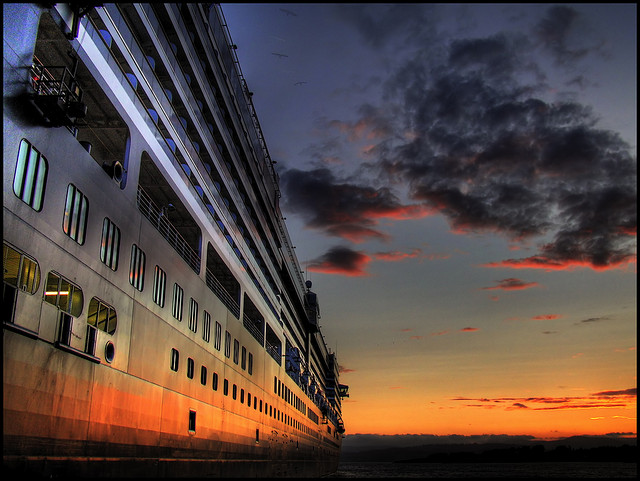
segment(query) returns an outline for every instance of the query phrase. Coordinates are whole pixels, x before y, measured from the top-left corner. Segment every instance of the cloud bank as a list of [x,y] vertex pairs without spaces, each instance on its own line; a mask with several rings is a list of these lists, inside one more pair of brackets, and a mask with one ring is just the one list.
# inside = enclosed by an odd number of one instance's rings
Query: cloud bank
[[[326,126],[344,136],[345,144],[367,137],[368,171],[378,173],[374,180],[361,175],[355,180],[341,179],[326,167],[307,171],[292,168],[281,173],[286,209],[302,215],[308,227],[355,243],[391,239],[378,225],[379,219],[417,219],[436,212],[446,217],[454,233],[495,233],[516,242],[533,239],[539,242],[537,254],[526,258],[497,260],[483,266],[499,268],[569,269],[583,266],[598,270],[620,267],[636,260],[635,243],[637,228],[637,167],[631,148],[618,133],[598,128],[598,117],[587,107],[565,95],[549,100],[549,84],[536,55],[543,54],[564,68],[601,50],[598,43],[576,42],[575,27],[579,13],[570,7],[551,7],[531,32],[513,33],[506,32],[483,38],[461,38],[419,49],[387,77],[380,105],[357,109],[358,120],[328,120]],[[334,249],[312,263],[316,269],[348,275],[361,275],[370,257],[344,247]],[[359,18],[357,25],[365,35],[381,28],[367,15]],[[390,9],[391,18],[415,28],[414,22]],[[390,28],[386,34],[400,44],[402,29]],[[421,32],[420,40],[432,33],[432,24]],[[387,187],[374,187],[384,180]]]

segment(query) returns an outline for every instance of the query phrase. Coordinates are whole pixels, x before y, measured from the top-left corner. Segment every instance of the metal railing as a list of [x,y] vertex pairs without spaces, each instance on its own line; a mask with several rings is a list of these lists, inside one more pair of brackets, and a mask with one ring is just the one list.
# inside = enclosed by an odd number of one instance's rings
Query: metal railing
[[196,273],[200,273],[200,257],[192,248],[168,219],[166,213],[155,205],[147,193],[138,185],[137,198],[137,203],[139,211],[143,214]]
[[210,270],[206,267],[206,284],[227,308],[232,312],[235,317],[239,319],[240,315],[240,308],[239,304],[228,292],[220,282]]

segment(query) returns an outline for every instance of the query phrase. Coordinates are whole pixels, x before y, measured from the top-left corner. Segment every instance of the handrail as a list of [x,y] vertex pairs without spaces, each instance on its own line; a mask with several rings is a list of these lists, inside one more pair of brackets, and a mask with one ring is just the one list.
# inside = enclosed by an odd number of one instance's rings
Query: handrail
[[192,248],[168,219],[164,210],[158,208],[141,186],[138,186],[137,201],[137,205],[139,210],[151,223],[196,273],[200,273],[200,266],[201,258]]

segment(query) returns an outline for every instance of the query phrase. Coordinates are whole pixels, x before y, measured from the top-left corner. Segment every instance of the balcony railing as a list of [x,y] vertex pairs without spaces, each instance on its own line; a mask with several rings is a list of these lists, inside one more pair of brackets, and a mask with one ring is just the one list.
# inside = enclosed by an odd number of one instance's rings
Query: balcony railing
[[165,212],[157,207],[142,187],[138,186],[137,201],[138,208],[143,215],[147,218],[158,231],[169,243],[196,273],[200,273],[200,257],[191,247],[174,226],[169,221]]
[[206,272],[206,283],[207,285],[227,308],[232,312],[235,317],[239,319],[240,315],[240,308],[239,304],[228,292],[211,271],[207,267]]

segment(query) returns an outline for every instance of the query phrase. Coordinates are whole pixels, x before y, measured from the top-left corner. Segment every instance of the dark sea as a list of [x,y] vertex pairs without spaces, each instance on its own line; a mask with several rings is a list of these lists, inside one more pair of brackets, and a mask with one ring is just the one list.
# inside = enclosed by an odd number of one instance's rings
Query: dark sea
[[637,463],[607,462],[549,462],[527,463],[403,463],[381,462],[344,462],[339,465],[337,472],[327,477],[332,478],[483,478],[612,478],[637,478]]

